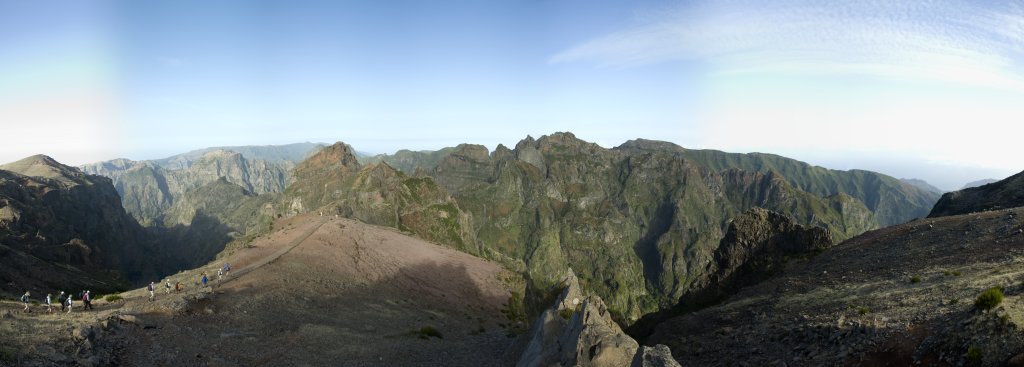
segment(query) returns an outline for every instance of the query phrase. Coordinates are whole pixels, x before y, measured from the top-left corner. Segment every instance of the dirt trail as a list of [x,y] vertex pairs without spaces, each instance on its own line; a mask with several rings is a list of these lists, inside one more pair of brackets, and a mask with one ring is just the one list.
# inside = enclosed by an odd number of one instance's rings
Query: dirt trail
[[278,259],[292,250],[301,244],[323,226],[328,220],[324,218],[321,218],[316,221],[316,225],[309,229],[300,236],[283,248],[261,260],[257,262],[249,264],[236,271],[219,283],[219,285],[229,282],[250,272],[260,268]]

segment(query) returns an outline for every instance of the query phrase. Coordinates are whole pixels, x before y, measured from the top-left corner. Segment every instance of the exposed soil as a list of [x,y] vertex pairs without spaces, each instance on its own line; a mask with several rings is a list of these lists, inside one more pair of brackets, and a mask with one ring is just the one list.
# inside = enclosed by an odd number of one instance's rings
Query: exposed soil
[[[507,330],[511,322],[505,316],[513,291],[521,293],[522,281],[497,264],[414,238],[393,230],[351,220],[304,215],[277,221],[276,231],[210,265],[168,277],[172,285],[180,281],[186,290],[167,294],[160,281],[155,301],[148,301],[148,292],[142,289],[121,293],[125,300],[113,302],[97,301],[97,310],[58,315],[20,314],[20,304],[5,301],[0,312],[12,311],[0,323],[6,346],[0,355],[0,364],[45,365],[68,363],[173,366],[289,366],[324,365],[368,366],[389,365],[512,365],[518,356],[510,347],[513,341]],[[91,338],[75,338],[71,333],[93,324],[98,332]],[[219,280],[216,271],[225,262],[232,264],[232,274]],[[202,272],[210,274],[211,287],[201,287],[198,283]]]

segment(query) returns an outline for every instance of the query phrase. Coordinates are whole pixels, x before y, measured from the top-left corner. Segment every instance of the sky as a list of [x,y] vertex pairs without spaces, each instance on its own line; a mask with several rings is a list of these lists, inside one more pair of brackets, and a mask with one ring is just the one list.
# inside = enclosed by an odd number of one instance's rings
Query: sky
[[521,0],[517,1],[266,1],[254,0],[92,1],[0,0],[0,163],[39,153],[76,165],[114,158],[155,159],[203,147],[345,141],[363,152],[389,153],[399,149],[436,149],[465,142],[511,146],[524,137],[567,131],[609,148],[633,138],[667,140],[687,148],[779,154],[834,169],[871,169],[898,177],[921,178],[946,191],[981,178],[1002,178],[1024,169],[1017,155],[1024,123],[1024,5],[1017,1],[652,1]]

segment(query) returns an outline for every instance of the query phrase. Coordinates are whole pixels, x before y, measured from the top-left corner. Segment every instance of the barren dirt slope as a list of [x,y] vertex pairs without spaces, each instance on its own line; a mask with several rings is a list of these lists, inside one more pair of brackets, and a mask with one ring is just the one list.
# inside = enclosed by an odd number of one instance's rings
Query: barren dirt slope
[[[921,220],[870,232],[840,244],[809,260],[793,259],[783,275],[744,290],[719,305],[672,319],[660,325],[646,343],[665,343],[685,366],[746,365],[824,366],[829,365],[909,365],[919,362],[925,365],[1003,365],[1024,351],[1024,233],[1023,208]],[[992,311],[981,311],[974,302],[986,288],[1002,286],[1007,297]]]
[[[351,220],[306,215],[277,221],[275,231],[209,266],[169,277],[172,284],[180,281],[187,289],[167,295],[161,285],[155,301],[148,301],[148,294],[142,289],[124,293],[125,301],[98,302],[98,310],[61,315],[23,314],[11,302],[3,305],[13,313],[2,320],[4,329],[23,332],[9,342],[21,348],[5,350],[5,363],[48,365],[53,362],[105,364],[175,366],[306,366],[333,365],[356,366],[401,365],[506,365],[513,362],[501,359],[512,340],[507,334],[508,321],[502,312],[520,281],[494,263],[410,237],[396,231]],[[89,338],[55,337],[92,324],[96,335]],[[218,281],[216,271],[224,262],[232,263],[232,275]],[[212,276],[211,288],[196,285],[203,270]]]

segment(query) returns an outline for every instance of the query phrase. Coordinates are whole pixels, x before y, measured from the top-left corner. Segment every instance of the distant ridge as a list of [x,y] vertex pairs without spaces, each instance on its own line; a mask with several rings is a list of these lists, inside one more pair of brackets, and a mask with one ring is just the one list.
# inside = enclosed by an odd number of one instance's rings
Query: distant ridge
[[1024,206],[1024,171],[1002,180],[975,187],[968,188],[944,194],[936,204],[928,217],[939,217],[1010,208]]
[[987,179],[983,179],[969,182],[964,185],[961,189],[965,189],[977,187],[996,182],[1000,181],[995,179],[989,178],[985,178]]
[[921,179],[910,178],[910,179],[905,178],[901,178],[900,181],[904,182],[919,188],[926,191],[939,195],[943,194],[944,191],[930,184],[926,181]]

